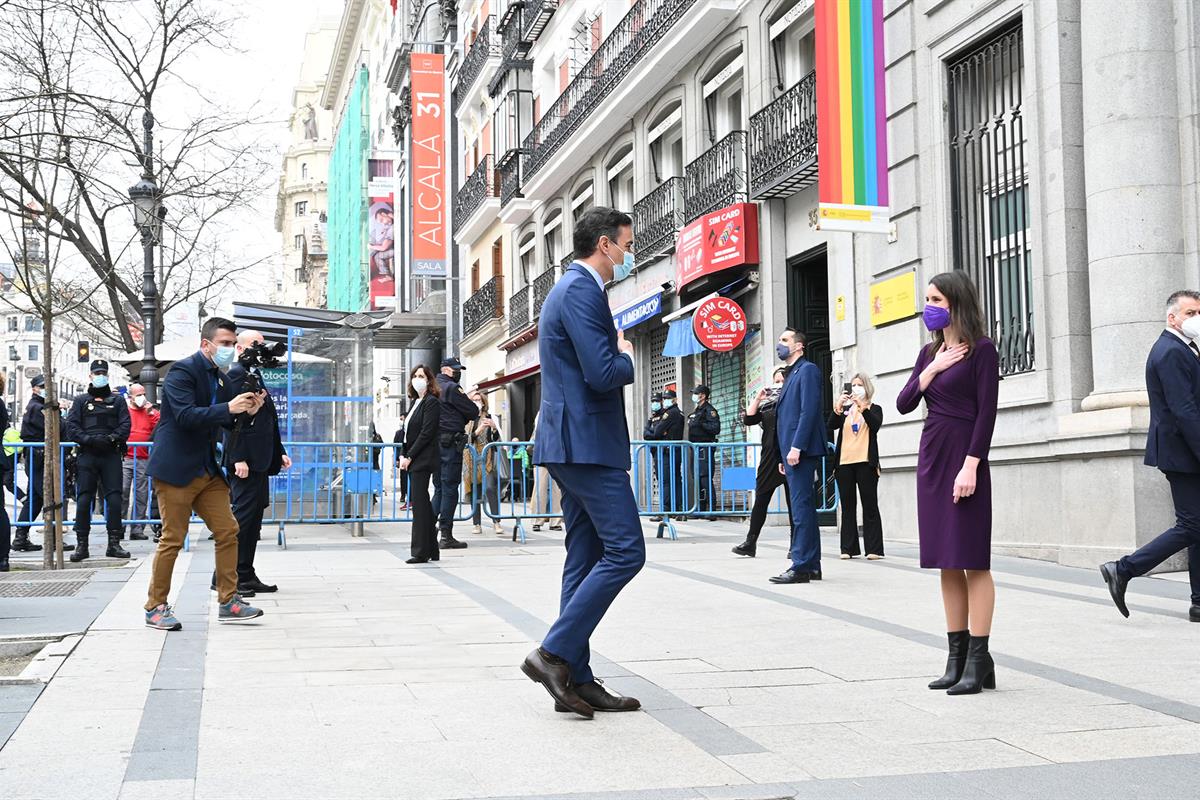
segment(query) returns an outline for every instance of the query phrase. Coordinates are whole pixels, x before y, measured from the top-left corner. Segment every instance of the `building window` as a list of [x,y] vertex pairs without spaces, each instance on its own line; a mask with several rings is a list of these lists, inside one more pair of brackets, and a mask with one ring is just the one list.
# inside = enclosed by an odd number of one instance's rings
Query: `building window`
[[303,250],[304,246],[304,238],[303,234],[299,234],[294,236],[294,249],[299,250]]
[[677,104],[661,113],[650,127],[648,137],[650,145],[651,165],[657,186],[671,177],[684,177],[682,110],[681,104]]
[[562,244],[563,240],[562,225],[562,210],[557,210],[545,221],[543,229],[544,254],[547,265],[553,265],[566,255]]
[[39,358],[39,345],[28,345],[28,360],[36,362]]
[[576,221],[589,209],[594,206],[594,191],[592,181],[589,180],[577,188],[571,197],[572,220]]
[[612,157],[606,166],[606,174],[610,207],[627,212],[632,211],[633,201],[633,151],[631,145],[624,148]]
[[14,362],[19,361],[19,355],[16,346],[10,344],[9,349],[9,359]]
[[798,2],[787,8],[781,9],[769,23],[768,33],[771,49],[771,70],[776,89],[781,92],[795,85],[815,69],[815,38],[814,33],[815,21],[811,3]]
[[8,332],[17,332],[19,329],[18,317],[14,316],[8,316]]
[[520,240],[518,247],[518,255],[521,277],[523,285],[529,285],[536,276],[542,271],[536,263],[536,238],[533,232],[527,232]]
[[1002,376],[1034,370],[1033,291],[1027,190],[1028,182],[1022,103],[1024,84],[1022,29],[1018,24],[999,33],[948,64],[949,73],[951,202],[954,268],[967,271],[978,287],[988,333],[998,348]]
[[42,320],[35,316],[30,315],[25,317],[25,326],[24,328],[26,332],[42,332],[43,329]]
[[301,180],[307,180],[309,175],[307,162],[302,162],[300,166],[300,174]]
[[306,216],[308,204],[307,201],[300,201],[295,203],[295,217],[301,217]]
[[743,118],[744,110],[743,93],[744,55],[739,51],[710,72],[702,87],[710,142],[716,142],[734,131],[743,130],[747,127]]

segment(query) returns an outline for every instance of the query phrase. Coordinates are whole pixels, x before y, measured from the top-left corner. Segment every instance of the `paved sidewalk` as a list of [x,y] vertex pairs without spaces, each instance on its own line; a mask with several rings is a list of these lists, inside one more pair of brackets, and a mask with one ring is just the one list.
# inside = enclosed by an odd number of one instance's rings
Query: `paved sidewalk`
[[777,587],[765,580],[785,567],[782,529],[770,529],[755,560],[730,555],[742,529],[735,524],[683,524],[679,541],[649,539],[649,565],[618,600],[593,640],[596,670],[612,688],[642,698],[646,712],[581,719],[555,713],[546,694],[516,669],[556,613],[562,536],[538,534],[524,547],[493,536],[460,535],[472,548],[444,553],[440,564],[407,566],[407,526],[370,526],[366,538],[352,539],[339,526],[289,528],[289,550],[260,546],[260,573],[283,590],[255,600],[267,613],[258,626],[218,627],[209,582],[213,551],[202,535],[177,565],[175,603],[186,630],[176,635],[147,630],[141,620],[149,563],[141,561],[31,708],[0,711],[18,717],[15,732],[0,752],[0,798],[339,800],[343,798],[666,798],[1115,797],[1194,798],[1200,766],[1200,627],[1186,621],[1188,590],[1176,576],[1136,581],[1130,591],[1131,620],[1118,616],[1096,572],[1016,559],[995,559],[999,609],[992,641],[1000,690],[958,699],[924,688],[945,662],[937,573],[917,569],[914,547],[891,543],[886,561],[837,561],[835,539],[827,538],[824,582]]

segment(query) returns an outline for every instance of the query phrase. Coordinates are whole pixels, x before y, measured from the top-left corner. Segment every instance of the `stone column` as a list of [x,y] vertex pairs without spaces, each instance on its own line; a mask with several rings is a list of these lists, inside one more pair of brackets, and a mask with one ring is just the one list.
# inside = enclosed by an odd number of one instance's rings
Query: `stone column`
[[1164,324],[1166,296],[1185,283],[1183,265],[1183,217],[1173,0],[1139,0],[1137,13],[1131,14],[1126,0],[1087,0],[1080,5],[1089,292],[1091,304],[1093,391],[1082,403],[1083,411],[1145,405],[1144,363],[1146,352]]

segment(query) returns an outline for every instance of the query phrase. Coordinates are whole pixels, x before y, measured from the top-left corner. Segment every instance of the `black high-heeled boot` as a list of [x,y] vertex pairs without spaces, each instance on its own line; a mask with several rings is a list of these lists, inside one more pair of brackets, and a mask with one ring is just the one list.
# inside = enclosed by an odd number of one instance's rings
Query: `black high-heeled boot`
[[988,651],[988,636],[971,636],[969,642],[966,665],[959,681],[947,690],[947,694],[952,695],[974,694],[979,693],[984,689],[996,689],[994,662]]
[[949,644],[949,652],[945,674],[940,678],[927,685],[930,690],[943,690],[948,689],[958,683],[962,675],[966,661],[969,641],[969,634],[967,630],[947,632]]
[[755,557],[758,534],[748,534],[744,542],[732,548],[732,553],[742,556]]

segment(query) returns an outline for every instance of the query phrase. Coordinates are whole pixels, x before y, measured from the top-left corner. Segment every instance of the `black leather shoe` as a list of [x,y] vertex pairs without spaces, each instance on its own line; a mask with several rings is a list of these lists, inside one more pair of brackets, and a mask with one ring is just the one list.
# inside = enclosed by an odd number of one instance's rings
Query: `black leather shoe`
[[576,693],[572,685],[569,666],[562,659],[552,655],[539,647],[529,654],[520,668],[531,680],[542,685],[552,697],[556,703],[585,718],[592,719],[594,715],[594,709]]
[[0,560],[0,572],[10,572],[10,560],[6,557]]
[[947,695],[978,694],[985,688],[994,690],[996,686],[994,662],[988,650],[988,636],[977,637],[971,635],[968,645],[967,659],[960,680],[953,686],[947,689]]
[[744,542],[732,548],[732,552],[740,556],[756,557],[756,539],[753,539],[748,536]]
[[429,562],[429,558],[423,558],[411,557],[404,562],[407,564],[421,564]]
[[1125,601],[1125,596],[1128,580],[1120,576],[1116,561],[1112,561],[1100,565],[1100,572],[1108,587],[1111,596],[1117,608],[1124,617],[1128,618],[1130,614]]
[[1189,610],[1189,620],[1192,622],[1200,622],[1200,605],[1192,605]]
[[33,552],[43,550],[42,546],[31,542],[27,538],[19,540],[13,542],[11,546],[11,551],[22,552]]
[[811,571],[806,573],[810,581],[818,581],[822,580],[822,572],[819,570],[815,571]]
[[793,569],[789,569],[781,574],[768,579],[775,584],[783,584],[806,583],[811,582],[808,573],[800,572]]
[[928,684],[928,688],[932,690],[946,690],[958,683],[961,678],[965,666],[970,636],[967,630],[947,632],[949,647],[949,652],[945,671],[942,677]]
[[[243,589],[242,585],[239,584],[237,591],[243,598],[250,598],[255,596],[255,591],[248,589]],[[211,582],[210,585],[210,591],[216,592],[217,588],[215,582]]]
[[239,581],[238,588],[238,592],[244,595],[247,590],[256,593],[273,593],[278,591],[277,585],[272,585],[266,584],[256,577],[247,581]]
[[[618,695],[610,692],[602,685],[602,681],[598,679],[592,683],[580,684],[574,687],[576,694],[596,711],[609,712],[620,712],[635,711],[641,708],[640,701],[634,698]],[[560,703],[555,702],[555,712],[568,713],[573,710]]]
[[464,549],[468,547],[468,544],[453,538],[452,536],[448,538],[444,538],[439,541],[439,547],[442,549]]
[[130,533],[129,539],[135,541],[142,541],[150,539],[146,534],[142,533]]

